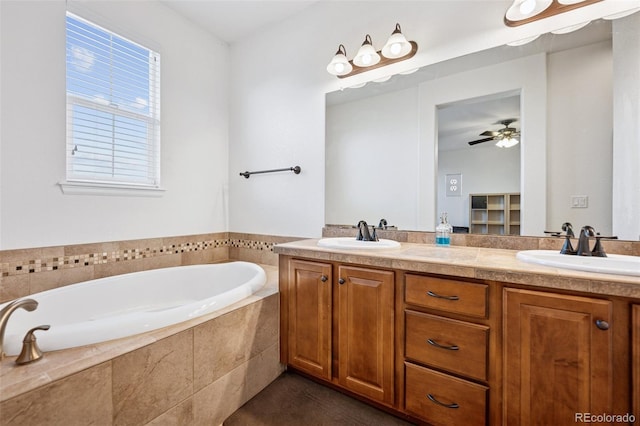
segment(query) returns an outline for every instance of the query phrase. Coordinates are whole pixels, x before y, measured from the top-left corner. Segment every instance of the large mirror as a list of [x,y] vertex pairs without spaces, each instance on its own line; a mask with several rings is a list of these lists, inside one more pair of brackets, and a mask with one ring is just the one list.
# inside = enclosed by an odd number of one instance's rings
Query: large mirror
[[[598,20],[577,31],[567,34],[547,34],[528,44],[520,46],[503,46],[425,67],[412,74],[393,76],[389,81],[368,83],[365,87],[328,93],[326,98],[325,219],[326,224],[354,224],[362,218],[372,224],[383,218],[399,229],[433,231],[440,210],[448,211],[453,225],[475,232],[488,232],[474,229],[470,194],[519,194],[517,226],[492,233],[543,235],[544,230],[557,230],[565,220],[578,225],[590,223],[605,235],[612,231],[613,60],[612,23],[606,20]],[[468,144],[482,138],[484,132],[498,132],[502,127],[516,130],[521,142],[512,148],[497,148],[493,142]],[[461,174],[461,187],[456,194],[447,194],[450,184],[447,179]],[[477,178],[480,163],[490,172],[481,184]],[[505,119],[515,120],[504,126]]]

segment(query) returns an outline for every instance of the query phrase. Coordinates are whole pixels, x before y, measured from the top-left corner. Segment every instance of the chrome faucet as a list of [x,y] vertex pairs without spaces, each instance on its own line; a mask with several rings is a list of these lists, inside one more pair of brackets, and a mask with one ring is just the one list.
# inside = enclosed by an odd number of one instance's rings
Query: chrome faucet
[[590,237],[596,237],[596,233],[594,228],[588,225],[583,227],[582,228],[579,235],[578,248],[577,246],[576,254],[580,256],[593,256],[589,245],[589,241]]
[[369,227],[366,221],[362,220],[355,226],[358,230],[357,237],[356,235],[356,240],[363,241],[379,241],[376,233],[375,227],[373,227],[373,235],[369,231]]
[[28,311],[33,311],[38,307],[38,302],[32,299],[17,299],[5,306],[0,312],[0,361],[5,358],[5,354],[3,349],[4,337],[6,328],[9,318],[16,309],[22,308]]

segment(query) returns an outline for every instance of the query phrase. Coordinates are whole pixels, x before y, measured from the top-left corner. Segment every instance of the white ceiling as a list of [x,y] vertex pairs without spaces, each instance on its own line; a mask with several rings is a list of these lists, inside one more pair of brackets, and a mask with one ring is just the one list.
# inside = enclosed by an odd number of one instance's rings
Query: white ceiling
[[230,44],[278,23],[317,2],[318,0],[213,0],[162,0],[163,4],[195,23],[204,28],[220,39]]

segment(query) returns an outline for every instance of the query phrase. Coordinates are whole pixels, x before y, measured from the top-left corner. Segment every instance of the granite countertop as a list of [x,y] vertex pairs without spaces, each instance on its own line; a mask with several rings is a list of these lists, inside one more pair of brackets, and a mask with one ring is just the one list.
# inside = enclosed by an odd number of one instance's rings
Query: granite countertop
[[369,250],[324,248],[317,246],[318,239],[309,239],[274,245],[274,252],[284,255],[311,258],[320,260],[353,263],[375,267],[403,270],[496,281],[553,289],[569,290],[602,295],[627,297],[640,299],[640,278],[631,276],[586,272],[527,263],[516,258],[517,250],[457,246],[441,247],[431,244],[403,243],[398,248]]

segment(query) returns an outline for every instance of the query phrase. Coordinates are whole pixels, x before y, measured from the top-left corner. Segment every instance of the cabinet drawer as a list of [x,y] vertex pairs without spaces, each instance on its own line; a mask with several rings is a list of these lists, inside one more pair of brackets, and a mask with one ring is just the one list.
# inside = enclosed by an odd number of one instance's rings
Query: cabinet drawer
[[482,380],[487,380],[487,351],[489,327],[411,311],[405,311],[406,334],[405,339],[405,356],[413,360],[472,378]]
[[433,425],[486,425],[487,387],[473,383],[405,362],[405,407],[406,411],[423,419]]
[[485,318],[487,314],[487,300],[488,286],[484,284],[479,284],[410,274],[406,274],[405,299],[406,303],[453,313],[465,314],[474,317]]

